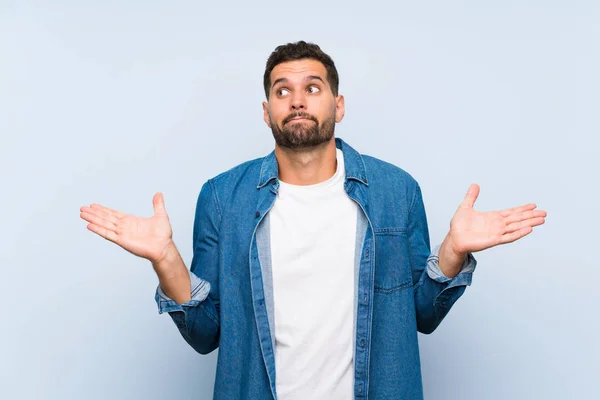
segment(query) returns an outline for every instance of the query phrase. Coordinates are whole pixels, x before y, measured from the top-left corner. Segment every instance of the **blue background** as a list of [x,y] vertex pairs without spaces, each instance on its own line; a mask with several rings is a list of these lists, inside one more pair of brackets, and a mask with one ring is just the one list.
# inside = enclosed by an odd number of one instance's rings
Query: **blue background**
[[394,163],[411,173],[422,186],[433,246],[443,240],[454,212],[472,181],[482,186],[477,210],[501,209],[531,202],[548,211],[547,222],[521,241],[476,254],[479,264],[471,286],[435,333],[420,337],[425,399],[567,399],[595,397],[600,357],[598,295],[598,147],[600,96],[600,6],[593,1],[443,1],[271,3],[168,1],[0,1],[0,255],[2,307],[0,338],[0,399],[209,399],[212,395],[216,355],[200,356],[188,347],[167,315],[159,316],[153,298],[157,280],[150,264],[88,231],[79,216],[79,206],[97,203],[135,215],[151,216],[153,193],[163,191],[178,248],[189,266],[195,201],[203,181],[241,162],[268,154],[275,143],[262,118],[262,76],[266,59],[277,45],[301,39],[316,42],[334,58],[340,74],[340,91],[346,97],[346,116],[335,132],[360,151]]

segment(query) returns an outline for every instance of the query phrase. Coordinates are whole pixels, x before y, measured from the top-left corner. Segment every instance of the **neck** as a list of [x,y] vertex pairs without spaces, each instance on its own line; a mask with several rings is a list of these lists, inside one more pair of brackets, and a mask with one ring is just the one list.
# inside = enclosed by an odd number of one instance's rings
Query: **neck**
[[284,182],[294,185],[313,185],[327,180],[332,177],[335,173],[337,166],[335,139],[333,136],[330,141],[314,147],[301,149],[291,149],[282,147],[275,145],[275,154],[277,159],[279,171],[279,179]]

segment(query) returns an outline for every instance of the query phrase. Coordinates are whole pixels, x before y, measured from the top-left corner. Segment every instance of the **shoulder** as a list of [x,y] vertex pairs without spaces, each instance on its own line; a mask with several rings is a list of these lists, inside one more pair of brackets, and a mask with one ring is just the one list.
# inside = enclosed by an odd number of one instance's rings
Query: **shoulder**
[[401,184],[413,186],[418,185],[417,181],[412,175],[402,168],[390,162],[365,154],[361,154],[365,166],[368,182],[378,185],[382,184],[386,185]]
[[261,165],[265,157],[259,157],[239,164],[210,178],[209,181],[216,186],[220,186],[225,185],[229,182],[241,179],[250,179],[254,176],[256,176],[255,185],[259,178]]
[[245,196],[256,191],[256,188],[259,181],[262,164],[266,156],[249,160],[239,164],[208,179],[202,186],[201,192],[210,192],[217,204],[225,205],[232,196],[241,193],[245,193]]
[[369,155],[361,155],[365,164],[366,173],[368,181],[368,190],[370,194],[370,198],[374,200],[381,200],[387,207],[391,207],[395,209],[392,205],[403,208],[398,211],[407,211],[412,209],[417,199],[421,198],[421,189],[417,181],[412,175],[402,168],[394,164]]

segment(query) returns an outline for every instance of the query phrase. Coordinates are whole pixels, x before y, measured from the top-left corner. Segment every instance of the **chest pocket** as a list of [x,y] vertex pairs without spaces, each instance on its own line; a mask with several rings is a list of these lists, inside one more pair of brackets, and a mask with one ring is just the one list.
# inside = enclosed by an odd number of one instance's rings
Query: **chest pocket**
[[375,273],[374,290],[381,292],[388,292],[412,286],[412,282],[407,231],[403,228],[380,228],[375,230]]

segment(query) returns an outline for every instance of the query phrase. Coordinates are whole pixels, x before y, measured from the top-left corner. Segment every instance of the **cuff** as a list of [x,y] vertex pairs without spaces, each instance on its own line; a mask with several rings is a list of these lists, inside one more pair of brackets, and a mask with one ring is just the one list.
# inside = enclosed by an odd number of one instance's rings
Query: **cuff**
[[439,251],[442,245],[437,245],[427,260],[427,268],[426,268],[428,276],[435,281],[441,283],[448,283],[448,287],[455,286],[467,286],[471,284],[472,276],[477,264],[477,262],[472,253],[468,253],[459,274],[453,278],[450,278],[444,275],[439,266]]
[[158,308],[159,315],[165,312],[180,311],[184,311],[183,306],[196,307],[207,298],[210,291],[210,283],[199,278],[195,274],[188,270],[190,276],[191,286],[191,299],[183,304],[179,304],[167,296],[163,291],[159,284],[156,291],[155,298]]

